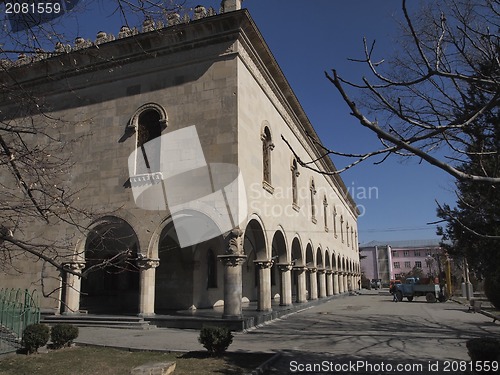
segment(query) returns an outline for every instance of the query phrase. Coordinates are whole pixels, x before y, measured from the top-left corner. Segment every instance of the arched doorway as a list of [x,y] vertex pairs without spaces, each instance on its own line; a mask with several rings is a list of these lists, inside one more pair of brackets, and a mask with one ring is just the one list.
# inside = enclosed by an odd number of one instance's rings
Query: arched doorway
[[292,303],[291,284],[291,277],[286,248],[286,242],[283,233],[279,230],[274,233],[272,244],[272,251],[273,265],[271,271],[272,297],[279,295],[281,305],[288,305]]
[[165,313],[169,310],[187,309],[193,306],[193,292],[194,288],[193,277],[193,247],[180,248],[178,236],[173,222],[169,221],[161,231],[158,240],[158,253],[159,265],[156,269],[155,280],[155,313],[159,314]]
[[301,245],[299,239],[295,237],[292,242],[291,253],[293,269],[293,281],[292,296],[293,300],[299,303],[306,302],[306,277],[305,264],[302,253]]
[[115,217],[109,217],[99,220],[90,230],[85,243],[85,266],[81,286],[80,309],[86,310],[90,313],[134,314],[138,312],[139,302],[139,271],[135,264],[138,251],[138,239],[132,227],[123,220]]
[[267,261],[267,255],[264,231],[260,223],[256,220],[252,218],[245,229],[243,245],[245,255],[247,255],[247,260],[242,270],[242,284],[243,299],[251,301],[257,300],[259,296],[259,290],[260,286],[259,281],[259,267],[255,265],[256,261]]

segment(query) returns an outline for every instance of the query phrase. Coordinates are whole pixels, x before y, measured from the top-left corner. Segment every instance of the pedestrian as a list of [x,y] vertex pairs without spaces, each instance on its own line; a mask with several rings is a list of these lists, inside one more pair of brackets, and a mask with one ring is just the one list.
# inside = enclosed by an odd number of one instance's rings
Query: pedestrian
[[392,283],[390,288],[390,292],[393,296],[393,302],[398,302],[397,294],[397,290],[396,283]]

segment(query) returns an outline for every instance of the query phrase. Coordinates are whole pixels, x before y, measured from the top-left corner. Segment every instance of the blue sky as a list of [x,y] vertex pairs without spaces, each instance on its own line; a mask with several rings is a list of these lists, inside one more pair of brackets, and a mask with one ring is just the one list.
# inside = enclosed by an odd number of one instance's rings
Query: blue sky
[[[349,152],[365,151],[378,146],[378,140],[349,115],[349,110],[332,84],[325,78],[324,73],[334,68],[345,77],[359,81],[366,72],[361,65],[348,61],[347,58],[361,58],[363,54],[363,37],[377,41],[377,56],[388,59],[395,48],[393,42],[398,36],[398,24],[402,19],[401,0],[372,1],[362,0],[339,1],[323,0],[305,1],[291,0],[262,1],[248,0],[242,4],[248,8],[324,144],[338,151]],[[360,241],[418,239],[437,238],[434,225],[426,224],[437,220],[435,200],[454,204],[453,179],[443,172],[417,160],[401,160],[391,158],[382,164],[374,166],[373,161],[366,161],[341,175],[346,185],[352,192],[363,214],[358,221]],[[346,165],[347,160],[335,158],[334,163],[340,168]]]
[[[291,0],[245,0],[243,4],[250,12],[308,116],[326,147],[345,152],[357,152],[369,150],[378,147],[378,141],[371,132],[363,128],[349,114],[349,110],[331,83],[325,78],[324,73],[334,68],[345,77],[358,81],[366,71],[360,64],[349,62],[347,58],[359,58],[363,56],[363,37],[377,40],[377,57],[388,59],[395,47],[393,42],[398,36],[398,22],[402,20],[401,0],[311,0],[307,1]],[[436,198],[439,202],[454,204],[453,179],[439,170],[417,160],[403,161],[396,158],[390,158],[381,165],[374,165],[372,161],[367,161],[342,174],[342,178],[360,207],[362,214],[358,221],[360,241],[420,239],[436,238],[435,227],[427,224],[436,220]],[[97,32],[101,30],[117,34],[121,24],[118,16],[110,16],[109,0],[99,0],[90,3],[87,9],[68,19],[66,25],[73,33],[94,40]],[[196,0],[187,2],[191,7],[199,3],[219,9],[220,0]],[[341,169],[349,160],[335,158],[334,162]],[[87,5],[87,1],[81,0],[77,9]],[[413,7],[419,2],[411,2]]]

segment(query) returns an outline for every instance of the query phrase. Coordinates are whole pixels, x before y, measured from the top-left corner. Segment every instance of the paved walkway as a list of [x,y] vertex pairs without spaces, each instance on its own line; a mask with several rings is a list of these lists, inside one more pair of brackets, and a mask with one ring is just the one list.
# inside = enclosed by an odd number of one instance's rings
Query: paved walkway
[[[393,303],[388,293],[372,293],[338,299],[284,317],[244,333],[236,333],[230,351],[281,353],[281,357],[272,366],[270,373],[279,374],[292,372],[292,363],[311,365],[326,362],[334,365],[363,361],[370,366],[393,360],[414,365],[421,364],[427,366],[425,372],[407,370],[401,373],[436,374],[427,367],[439,360],[442,371],[443,361],[467,361],[468,357],[465,343],[468,338],[486,336],[500,337],[500,324],[481,314],[468,313],[466,306],[453,302],[429,304],[421,301]],[[204,350],[197,340],[199,332],[194,330],[163,329],[137,330],[94,328],[80,328],[79,344],[101,345],[139,350],[190,351]],[[384,371],[362,371],[358,369],[357,374],[384,374]]]

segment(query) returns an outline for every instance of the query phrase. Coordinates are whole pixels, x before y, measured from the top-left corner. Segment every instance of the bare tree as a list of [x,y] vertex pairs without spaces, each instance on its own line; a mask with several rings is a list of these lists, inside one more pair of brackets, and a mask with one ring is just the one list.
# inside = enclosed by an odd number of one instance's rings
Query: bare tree
[[[26,260],[40,261],[61,271],[82,275],[81,270],[65,267],[67,262],[83,259],[84,254],[75,253],[75,243],[82,233],[88,234],[88,225],[95,219],[113,213],[104,209],[88,206],[79,200],[79,194],[88,186],[74,186],[71,182],[71,169],[77,161],[71,151],[74,145],[90,135],[70,136],[66,129],[88,123],[91,119],[68,119],[55,114],[51,103],[46,100],[43,92],[20,82],[17,70],[41,59],[62,56],[78,49],[80,53],[86,53],[85,47],[97,46],[97,42],[91,42],[80,37],[74,26],[74,20],[84,16],[90,3],[102,5],[100,1],[82,3],[62,16],[50,19],[32,19],[29,13],[23,18],[10,19],[4,12],[3,27],[0,31],[0,39],[3,43],[0,47],[0,260],[0,273],[17,274],[27,271],[22,266]],[[133,241],[128,233],[117,232],[112,223],[104,229],[90,234],[97,254],[83,272],[83,276],[97,269],[107,268],[117,272],[133,270]],[[159,29],[170,13],[181,10],[183,2],[147,0],[115,0],[113,14],[121,19],[128,36],[133,37],[137,31],[132,24],[136,19],[157,24]],[[113,245],[124,249],[118,253],[106,254],[109,238],[113,238]],[[66,234],[56,233],[57,228],[71,228]],[[102,43],[113,39],[108,35],[101,34]],[[57,296],[54,290],[48,290],[43,294]],[[24,23],[18,26],[15,22]]]
[[[402,6],[404,17],[403,36],[400,40],[400,52],[391,61],[376,58],[376,44],[364,40],[364,58],[352,62],[365,64],[371,73],[371,77],[364,77],[360,83],[345,80],[336,70],[325,73],[327,78],[335,87],[359,124],[371,130],[380,141],[380,148],[364,153],[347,153],[329,149],[312,136],[311,138],[324,153],[324,158],[332,154],[355,159],[334,173],[340,173],[368,159],[379,157],[378,164],[392,155],[403,157],[417,157],[461,180],[483,181],[496,184],[500,183],[500,176],[481,173],[470,173],[459,168],[460,164],[469,159],[472,154],[488,156],[498,153],[498,149],[478,150],[472,146],[476,141],[476,136],[470,126],[484,113],[497,107],[500,103],[500,42],[498,33],[500,25],[500,3],[496,0],[452,0],[441,2],[429,2],[425,9],[411,18],[404,0]],[[481,91],[484,98],[483,106],[470,110],[468,89],[472,86]],[[295,155],[302,166],[323,173],[315,167],[316,160],[303,160]],[[483,134],[491,134],[494,128],[485,128]],[[351,90],[361,94],[354,100]],[[491,66],[488,70],[482,69],[486,65]]]

